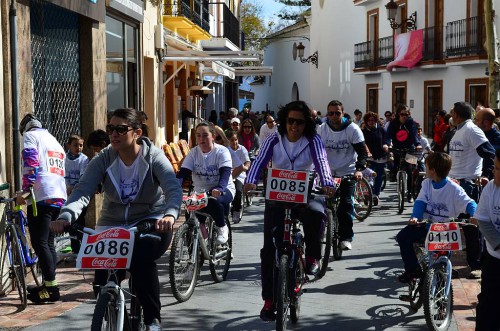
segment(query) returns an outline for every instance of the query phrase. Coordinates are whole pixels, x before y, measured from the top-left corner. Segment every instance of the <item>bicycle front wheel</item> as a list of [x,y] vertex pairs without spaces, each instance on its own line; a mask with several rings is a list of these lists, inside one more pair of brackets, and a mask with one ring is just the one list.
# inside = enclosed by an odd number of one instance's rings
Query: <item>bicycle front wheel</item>
[[332,223],[332,248],[333,256],[335,260],[340,260],[342,257],[343,250],[341,244],[339,232],[339,222],[338,217],[336,214],[336,212],[330,211],[332,215],[333,222]]
[[189,299],[193,293],[197,282],[199,263],[199,256],[198,252],[194,252],[194,228],[186,223],[183,223],[178,229],[173,240],[169,260],[169,270],[170,282],[173,295],[179,302],[183,302]]
[[215,282],[221,282],[225,280],[227,276],[231,260],[232,246],[232,232],[230,223],[227,217],[226,220],[226,224],[228,227],[228,239],[226,243],[221,245],[216,241],[217,235],[216,228],[213,221],[211,237],[210,256],[212,260],[210,263],[210,270],[212,277]]
[[425,319],[429,330],[438,331],[442,331],[447,330],[451,322],[453,309],[453,289],[451,283],[449,294],[446,296],[446,289],[448,278],[446,271],[446,266],[442,264],[439,264],[434,266],[425,273],[424,284],[422,295]]
[[291,298],[290,301],[290,319],[293,324],[297,323],[299,318],[300,312],[300,308],[302,291],[302,287],[305,282],[305,277],[304,266],[298,258],[295,264],[295,269],[293,272],[293,278],[290,283],[289,287],[290,291],[289,294]]
[[321,254],[320,269],[317,276],[320,278],[324,276],[327,270],[328,264],[329,262],[330,252],[332,244],[332,239],[333,215],[331,210],[327,208],[326,211],[325,227],[323,231],[323,234],[321,238]]
[[406,189],[406,185],[405,176],[400,172],[398,172],[398,184],[397,182],[398,188],[398,214],[402,214],[404,209],[404,202]]
[[95,331],[108,330],[110,331],[118,329],[117,320],[117,315],[118,311],[116,303],[116,299],[114,295],[108,292],[102,294],[98,297],[92,318],[91,331]]
[[366,178],[362,177],[361,181],[356,182],[355,189],[355,195],[354,193],[355,203],[354,214],[356,218],[360,221],[364,221],[369,215],[372,209],[373,203],[373,195],[371,186],[368,182]]
[[7,235],[10,239],[10,243],[9,250],[11,255],[10,276],[14,283],[18,291],[18,293],[23,309],[27,307],[27,295],[26,280],[25,278],[26,274],[26,270],[22,253],[20,241],[19,240],[17,231],[14,225],[9,225],[7,229]]
[[280,257],[280,262],[278,274],[278,280],[276,296],[276,330],[279,331],[286,330],[288,316],[288,312],[290,301],[288,293],[289,269],[289,259],[288,255],[284,254]]

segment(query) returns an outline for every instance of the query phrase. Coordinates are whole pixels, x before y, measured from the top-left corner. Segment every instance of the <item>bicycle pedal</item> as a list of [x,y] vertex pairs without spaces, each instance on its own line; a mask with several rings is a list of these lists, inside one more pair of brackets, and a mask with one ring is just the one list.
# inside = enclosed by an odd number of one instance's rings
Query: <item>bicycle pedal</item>
[[399,300],[406,302],[410,302],[412,301],[412,297],[409,295],[400,295],[399,298]]

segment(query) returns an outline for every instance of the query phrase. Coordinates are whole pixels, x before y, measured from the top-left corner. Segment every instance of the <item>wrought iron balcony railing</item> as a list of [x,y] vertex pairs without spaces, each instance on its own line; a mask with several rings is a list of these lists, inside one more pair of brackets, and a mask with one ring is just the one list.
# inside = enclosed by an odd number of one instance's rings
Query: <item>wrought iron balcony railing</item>
[[440,25],[439,27],[430,27],[422,29],[423,31],[423,56],[422,61],[430,61],[441,60],[444,58],[443,45],[443,29]]
[[378,61],[377,65],[386,65],[394,59],[394,42],[393,36],[387,36],[389,37],[380,38],[378,42],[379,45],[378,50]]
[[354,60],[356,69],[361,68],[367,68],[375,66],[375,58],[373,52],[373,41],[366,41],[368,42],[359,43],[354,45]]
[[169,16],[181,16],[187,18],[207,32],[210,32],[209,15],[208,6],[208,2],[200,0],[164,0],[163,5],[163,14]]
[[487,55],[483,47],[484,41],[486,36],[485,31],[484,18],[479,16],[447,23],[446,28],[446,58],[454,57],[475,56]]

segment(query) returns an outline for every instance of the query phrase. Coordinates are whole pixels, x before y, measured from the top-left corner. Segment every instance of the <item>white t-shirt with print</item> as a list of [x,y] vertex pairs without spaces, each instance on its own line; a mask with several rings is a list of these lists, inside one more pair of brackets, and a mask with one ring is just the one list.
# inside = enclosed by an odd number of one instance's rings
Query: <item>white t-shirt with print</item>
[[470,120],[467,120],[461,128],[457,130],[450,142],[449,147],[449,153],[452,159],[452,166],[448,176],[457,179],[474,179],[482,174],[482,159],[477,153],[476,148],[488,141],[483,131]]
[[423,217],[434,222],[449,221],[449,218],[456,217],[460,214],[466,212],[467,205],[473,200],[465,193],[464,189],[454,182],[450,180],[440,189],[433,188],[431,179],[427,178],[422,183],[422,187],[416,201],[423,201],[426,205]]
[[139,181],[138,164],[140,157],[137,157],[134,161],[130,166],[125,165],[122,160],[118,157],[120,176],[120,192],[121,198],[124,203],[128,203],[134,200],[138,193],[139,187]]
[[[238,149],[236,151],[232,150],[237,159],[243,164],[246,162],[250,162],[250,161],[247,149],[242,145],[238,145]],[[240,181],[243,184],[246,177],[246,171],[242,171],[237,177],[236,180]]]
[[364,136],[359,126],[352,123],[340,131],[333,131],[327,123],[323,123],[317,130],[325,146],[333,177],[340,177],[346,175],[353,174],[355,171],[355,165],[358,156],[353,146],[353,145],[364,141]]
[[[483,222],[492,222],[495,228],[499,233],[500,237],[500,187],[494,185],[493,180],[491,180],[484,188],[481,195],[474,217]],[[493,248],[486,239],[486,244],[488,252],[490,255],[500,260],[500,251]]]
[[80,178],[83,174],[89,162],[88,158],[84,153],[80,153],[77,158],[71,159],[66,154],[65,163],[65,178],[67,187],[74,187],[78,182]]
[[[218,144],[214,144],[214,148],[209,153],[203,153],[199,147],[197,146],[191,150],[184,160],[182,166],[192,171],[192,177],[194,188],[196,192],[207,191],[218,185],[220,176],[219,168],[226,167],[232,168],[232,161],[231,154],[226,147]],[[235,193],[235,188],[231,174],[230,176],[227,188],[234,197]]]

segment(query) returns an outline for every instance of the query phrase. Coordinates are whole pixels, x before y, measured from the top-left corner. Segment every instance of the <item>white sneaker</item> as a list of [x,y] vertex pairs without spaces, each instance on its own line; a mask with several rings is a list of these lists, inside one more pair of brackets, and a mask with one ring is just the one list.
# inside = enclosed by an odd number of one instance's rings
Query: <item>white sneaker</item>
[[236,224],[240,222],[241,220],[241,212],[239,211],[233,211],[232,214],[232,218],[233,224]]
[[352,250],[352,245],[350,241],[342,241],[341,244],[342,249],[345,250]]
[[146,331],[162,331],[162,328],[160,323],[158,319],[154,319],[152,323],[146,326]]
[[228,238],[229,230],[226,224],[222,227],[217,227],[217,241],[219,244],[223,244],[227,242]]

